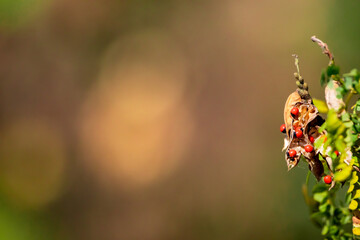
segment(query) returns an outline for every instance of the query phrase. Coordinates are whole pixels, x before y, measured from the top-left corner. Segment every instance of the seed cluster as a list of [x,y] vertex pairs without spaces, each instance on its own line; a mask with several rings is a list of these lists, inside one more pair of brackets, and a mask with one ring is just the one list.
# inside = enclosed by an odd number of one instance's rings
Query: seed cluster
[[319,157],[319,153],[314,148],[314,142],[324,134],[318,133],[318,130],[324,121],[320,115],[317,109],[313,104],[306,88],[306,96],[304,93],[304,89],[298,89],[290,95],[285,105],[284,114],[284,119],[285,123],[280,127],[280,131],[286,134],[284,142],[285,157],[287,162],[288,170],[293,169],[299,162],[302,155],[308,163],[310,169],[319,181],[324,173],[324,169]]

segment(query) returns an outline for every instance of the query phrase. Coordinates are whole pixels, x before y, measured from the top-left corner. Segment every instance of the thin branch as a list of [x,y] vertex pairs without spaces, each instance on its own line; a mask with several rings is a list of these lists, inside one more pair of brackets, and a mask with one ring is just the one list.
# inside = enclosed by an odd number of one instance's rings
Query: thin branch
[[317,43],[322,49],[324,54],[325,54],[329,57],[330,63],[329,61],[329,65],[333,65],[334,63],[334,57],[330,51],[326,43],[325,43],[319,39],[315,36],[312,36],[311,39],[312,41]]
[[292,55],[295,59],[295,65],[297,69],[298,78],[301,78],[299,67],[299,58],[297,54],[292,54]]

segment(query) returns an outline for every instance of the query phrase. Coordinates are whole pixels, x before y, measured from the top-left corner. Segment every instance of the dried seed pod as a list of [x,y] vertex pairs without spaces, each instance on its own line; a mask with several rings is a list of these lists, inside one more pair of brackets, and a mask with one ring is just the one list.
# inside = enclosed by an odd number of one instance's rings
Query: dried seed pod
[[289,138],[289,131],[291,128],[293,119],[292,118],[290,112],[291,110],[296,104],[297,103],[301,102],[301,98],[299,94],[296,91],[289,95],[289,96],[286,102],[284,110],[284,122],[286,126],[287,137],[288,136]]
[[[285,156],[289,171],[299,163],[301,156],[304,156],[309,165],[309,168],[319,182],[324,172],[323,165],[319,159],[318,152],[313,151],[309,146],[313,148],[309,136],[316,139],[322,135],[317,131],[324,121],[319,114],[318,110],[313,104],[310,95],[307,94],[303,99],[297,90],[294,93],[290,94],[285,105],[284,112],[284,117],[286,128],[286,132],[287,134],[284,141],[284,146],[283,150],[287,150]],[[290,149],[296,151],[296,155],[291,157],[288,153]],[[299,134],[299,129],[302,129],[302,135]],[[294,115],[294,109],[299,111]],[[300,137],[293,137],[298,136]]]
[[[308,85],[300,75],[298,55],[293,55],[295,58],[295,65],[297,68],[297,73],[293,73],[296,79],[297,90],[289,95],[284,108],[284,120],[286,128],[286,136],[284,140],[284,146],[283,148],[286,152],[285,156],[287,164],[289,170],[295,167],[298,163],[302,155],[309,164],[309,168],[317,179],[319,181],[324,173],[324,169],[322,163],[319,159],[320,152],[316,149],[313,148],[313,143],[317,138],[326,133],[319,133],[318,130],[324,121],[319,114],[318,110],[313,104],[312,99],[308,91]],[[288,154],[290,149],[293,154]],[[332,165],[332,164],[327,161],[328,165]]]
[[330,109],[334,109],[337,111],[341,110],[340,109],[345,107],[345,104],[343,100],[336,97],[337,95],[337,88],[339,87],[339,83],[337,81],[331,80],[332,83],[332,87],[328,87],[331,86],[331,85],[328,84],[325,88],[325,96],[326,102],[328,106]]

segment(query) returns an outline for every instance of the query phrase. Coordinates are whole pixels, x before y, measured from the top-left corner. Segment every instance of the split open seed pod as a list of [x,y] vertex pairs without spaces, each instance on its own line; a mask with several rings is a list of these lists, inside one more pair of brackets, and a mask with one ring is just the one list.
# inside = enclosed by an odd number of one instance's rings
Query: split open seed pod
[[[289,95],[284,108],[284,119],[286,127],[286,133],[283,150],[286,150],[285,154],[288,170],[294,168],[299,162],[302,155],[309,165],[309,168],[317,179],[320,180],[324,172],[323,166],[316,151],[307,152],[305,149],[306,144],[312,146],[312,142],[308,139],[311,135],[315,139],[319,138],[322,134],[317,131],[324,121],[319,114],[318,110],[313,104],[309,95],[303,98],[301,96],[297,90]],[[295,128],[301,128],[303,132],[302,136],[299,138],[295,136]],[[300,110],[296,116],[291,115],[291,111],[295,107]],[[290,149],[296,150],[297,155],[291,157],[288,153]]]

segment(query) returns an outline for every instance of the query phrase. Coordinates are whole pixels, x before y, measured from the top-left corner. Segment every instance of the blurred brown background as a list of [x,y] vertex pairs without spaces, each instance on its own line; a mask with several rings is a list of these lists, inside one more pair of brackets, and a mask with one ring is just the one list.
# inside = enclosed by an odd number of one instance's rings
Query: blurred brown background
[[315,34],[329,44],[344,72],[358,66],[360,45],[359,38],[360,4],[356,1],[274,1],[230,0],[215,1],[143,0],[0,0],[0,239],[9,240],[133,240],[177,240],[287,239],[321,239],[319,230],[310,223],[308,211],[300,192],[307,172],[305,164],[288,173],[282,151],[283,136],[279,131],[284,103],[289,93],[295,89],[293,52],[300,56],[301,72],[310,86],[313,97],[324,98],[319,82],[321,68],[326,66],[327,59],[309,38]]

